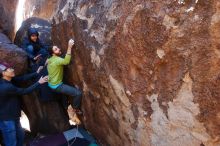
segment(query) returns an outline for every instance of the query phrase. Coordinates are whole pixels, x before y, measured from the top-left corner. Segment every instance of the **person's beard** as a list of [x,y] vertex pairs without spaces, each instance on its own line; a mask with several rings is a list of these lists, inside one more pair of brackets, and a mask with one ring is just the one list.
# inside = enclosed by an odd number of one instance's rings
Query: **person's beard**
[[61,56],[62,54],[62,52],[60,50],[59,53],[54,54],[57,56]]

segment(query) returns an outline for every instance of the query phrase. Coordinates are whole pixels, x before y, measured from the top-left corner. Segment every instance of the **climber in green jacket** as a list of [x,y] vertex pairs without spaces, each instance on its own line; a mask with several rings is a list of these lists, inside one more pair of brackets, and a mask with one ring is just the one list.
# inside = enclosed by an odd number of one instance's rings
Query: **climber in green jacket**
[[67,53],[66,54],[64,58],[61,58],[61,53],[62,55],[61,49],[56,46],[49,48],[49,53],[51,56],[47,61],[47,66],[49,79],[48,82],[49,87],[57,92],[65,94],[70,96],[73,97],[73,102],[72,100],[71,104],[77,114],[78,113],[82,112],[80,110],[82,94],[80,90],[76,88],[63,83],[63,69],[64,65],[68,65],[70,63],[71,55],[71,51],[74,45],[74,40],[70,39],[68,45]]

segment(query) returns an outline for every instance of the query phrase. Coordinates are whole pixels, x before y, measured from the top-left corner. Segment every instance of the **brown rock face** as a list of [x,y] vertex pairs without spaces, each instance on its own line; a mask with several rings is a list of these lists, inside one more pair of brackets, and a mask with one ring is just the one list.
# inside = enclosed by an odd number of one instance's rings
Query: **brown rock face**
[[112,145],[143,145],[172,146],[203,145],[220,145],[220,127],[219,120],[220,110],[219,106],[220,101],[219,82],[220,68],[219,37],[220,3],[216,0],[204,1],[200,0],[156,1],[146,1],[142,0],[132,1],[121,1],[117,0],[101,1],[81,1],[69,0],[57,13],[53,21],[52,36],[52,40],[59,46],[66,50],[68,39],[74,37],[76,41],[77,48],[74,53],[71,65],[68,66],[68,72],[65,77],[68,82],[78,84],[84,91],[85,97],[83,101],[83,106],[85,114],[85,122],[86,126],[102,143]]
[[15,33],[14,32],[15,15],[16,8],[17,2],[16,0],[1,0],[0,3],[0,32],[4,33],[5,34],[11,38],[9,39],[12,39]]
[[0,34],[0,62],[4,62],[5,61],[11,64],[15,67],[15,71],[17,75],[24,73],[25,69],[27,68],[26,55],[24,51],[20,48],[13,44],[12,43],[7,36],[1,33]]
[[26,0],[25,3],[25,8],[24,12],[25,16],[25,19],[32,17],[37,17],[46,19],[50,19],[56,11],[57,7],[58,9],[58,4],[59,0]]
[[[39,1],[27,1],[30,9],[26,9],[26,16],[30,14],[34,9],[34,16],[49,18],[56,12],[53,20],[52,39],[55,44],[66,50],[68,39],[73,38],[76,40],[77,49],[74,50],[72,62],[68,67],[65,77],[67,83],[76,84],[84,91],[83,108],[85,115],[84,123],[89,130],[99,139],[101,143],[108,145],[117,145],[121,146],[125,145],[170,146],[195,146],[199,145],[212,146],[216,146],[220,145],[220,110],[219,106],[220,100],[220,85],[220,59],[219,43],[220,33],[220,2],[217,0],[177,0],[173,1],[163,0],[154,1],[146,0],[127,1],[111,0],[98,1],[72,0],[48,1],[45,0]],[[46,7],[51,5],[51,10]],[[56,5],[59,1],[60,5]]]

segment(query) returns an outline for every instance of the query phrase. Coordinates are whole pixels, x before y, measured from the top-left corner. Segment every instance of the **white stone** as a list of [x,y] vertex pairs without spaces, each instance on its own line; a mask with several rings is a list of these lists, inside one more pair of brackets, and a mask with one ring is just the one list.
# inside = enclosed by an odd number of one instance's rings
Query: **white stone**
[[120,83],[110,75],[109,74],[109,78],[112,86],[116,94],[120,100],[124,105],[128,107],[129,106],[131,105],[128,98],[125,93],[123,85]]
[[36,24],[31,24],[31,27],[34,28],[42,28],[43,26]]
[[178,3],[181,4],[185,4],[185,1],[183,0],[178,0]]
[[160,59],[162,59],[165,55],[165,54],[164,50],[160,49],[157,49],[157,54]]
[[190,8],[186,10],[187,13],[194,10],[194,7],[190,7]]
[[126,93],[129,97],[130,96],[132,95],[130,91],[128,90],[127,89]]
[[100,67],[100,61],[101,63],[99,55],[97,55],[95,50],[94,48],[91,52],[90,57],[91,55],[91,62],[97,66],[98,67]]
[[150,96],[147,96],[149,101],[151,102],[151,107],[153,111],[151,118],[151,124],[153,132],[151,134],[151,145],[160,146],[183,146],[200,145],[201,143],[205,143],[211,138],[207,133],[205,128],[202,123],[197,120],[197,116],[199,113],[199,106],[193,102],[192,84],[192,80],[188,72],[183,79],[183,83],[176,98],[168,103],[168,116],[162,111],[157,100],[159,94],[154,94]]
[[176,28],[178,27],[174,25],[176,24],[174,24],[176,20],[176,19],[171,17],[167,15],[165,15],[163,21],[163,25],[166,26],[166,29]]

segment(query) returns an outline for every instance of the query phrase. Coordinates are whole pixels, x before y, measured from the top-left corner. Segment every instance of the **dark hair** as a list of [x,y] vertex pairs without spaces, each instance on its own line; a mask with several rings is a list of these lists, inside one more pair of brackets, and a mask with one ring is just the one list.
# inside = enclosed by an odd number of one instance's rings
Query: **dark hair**
[[31,28],[31,26],[28,30],[28,36],[30,39],[31,35],[35,34],[36,35],[37,35],[38,38],[39,34],[36,28]]
[[49,46],[48,49],[49,55],[52,56],[53,52],[53,46]]

